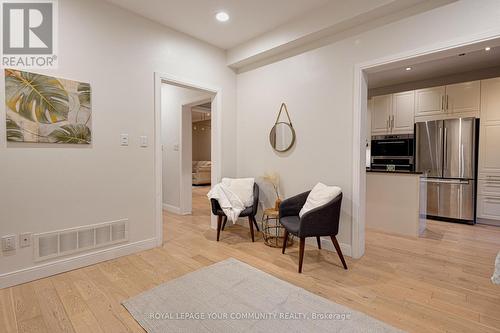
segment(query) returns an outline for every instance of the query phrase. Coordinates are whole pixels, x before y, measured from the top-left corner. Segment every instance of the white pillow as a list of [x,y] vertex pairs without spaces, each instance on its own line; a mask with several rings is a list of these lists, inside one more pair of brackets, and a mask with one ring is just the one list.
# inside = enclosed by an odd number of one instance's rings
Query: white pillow
[[322,183],[317,183],[314,187],[309,194],[307,198],[306,202],[302,208],[299,213],[299,217],[301,217],[307,212],[313,209],[323,205],[327,203],[339,195],[342,191],[340,187],[334,186],[328,186]]
[[255,182],[254,178],[238,178],[234,179],[230,178],[222,178],[221,184],[226,187],[231,191],[241,200],[245,207],[249,207],[253,205],[253,192],[254,182]]

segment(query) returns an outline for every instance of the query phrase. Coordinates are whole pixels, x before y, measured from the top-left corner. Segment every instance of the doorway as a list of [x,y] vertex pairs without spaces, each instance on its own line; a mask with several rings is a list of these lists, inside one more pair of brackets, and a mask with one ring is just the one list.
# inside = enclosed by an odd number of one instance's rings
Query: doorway
[[206,209],[206,196],[210,189],[211,183],[211,104],[211,100],[207,101],[202,101],[198,104],[191,107],[191,136],[192,158],[191,162],[192,166],[192,198],[191,211],[196,212],[196,216],[205,213],[201,210]]
[[[156,183],[156,228],[158,243],[162,243],[163,223],[163,211],[166,210],[178,215],[187,215],[192,213],[193,195],[193,119],[198,120],[199,115],[203,110],[203,132],[210,130],[210,136],[205,140],[203,153],[210,157],[209,172],[207,172],[207,167],[201,169],[205,172],[201,176],[205,177],[203,180],[207,185],[218,181],[221,177],[220,164],[220,121],[221,97],[219,89],[211,86],[170,77],[172,76],[156,73],[155,78],[155,175]],[[211,218],[211,227],[215,227],[215,221]],[[198,145],[194,151],[198,155]],[[209,217],[209,212],[205,215]]]
[[[425,49],[418,50],[396,55],[395,56],[371,61],[356,65],[355,69],[354,114],[353,153],[354,158],[353,181],[353,227],[352,238],[353,258],[360,258],[365,252],[365,225],[366,203],[366,173],[367,159],[370,159],[369,144],[367,140],[372,134],[368,131],[367,120],[369,120],[368,109],[368,98],[370,82],[375,74],[399,69],[399,73],[409,73],[420,64],[450,57],[459,57],[480,50],[484,51],[489,46],[498,46],[500,42],[497,35],[492,35],[487,38],[472,36],[460,43],[455,44],[451,42]],[[395,128],[393,117],[388,119],[388,127]],[[403,90],[411,90],[413,82]]]

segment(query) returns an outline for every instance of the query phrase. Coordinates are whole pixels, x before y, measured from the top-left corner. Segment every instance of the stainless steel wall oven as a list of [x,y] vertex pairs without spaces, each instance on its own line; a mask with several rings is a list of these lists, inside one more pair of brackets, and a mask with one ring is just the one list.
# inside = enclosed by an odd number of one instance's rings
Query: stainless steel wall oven
[[384,170],[391,169],[401,171],[413,171],[414,167],[414,138],[413,134],[404,134],[402,135],[386,135],[372,136],[371,145],[371,168],[374,169]]

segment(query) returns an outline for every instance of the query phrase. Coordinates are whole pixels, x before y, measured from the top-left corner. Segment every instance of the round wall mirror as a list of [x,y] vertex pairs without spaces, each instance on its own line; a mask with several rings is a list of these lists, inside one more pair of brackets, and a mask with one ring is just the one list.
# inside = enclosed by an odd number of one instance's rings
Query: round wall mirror
[[290,123],[284,122],[277,122],[271,130],[270,135],[270,143],[273,149],[279,152],[285,152],[289,150],[293,145],[295,141],[295,133],[294,129]]

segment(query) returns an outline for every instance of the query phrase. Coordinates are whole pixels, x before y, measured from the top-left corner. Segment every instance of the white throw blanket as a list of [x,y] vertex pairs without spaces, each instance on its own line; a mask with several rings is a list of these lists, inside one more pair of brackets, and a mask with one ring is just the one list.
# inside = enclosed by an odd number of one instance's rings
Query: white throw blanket
[[493,275],[491,278],[492,282],[495,284],[500,285],[500,252],[499,252],[496,258],[495,265],[495,270]]
[[223,178],[221,183],[215,185],[207,195],[211,199],[216,199],[229,220],[234,223],[236,222],[241,212],[247,207],[253,206],[253,196],[254,178],[233,179],[227,178]]

